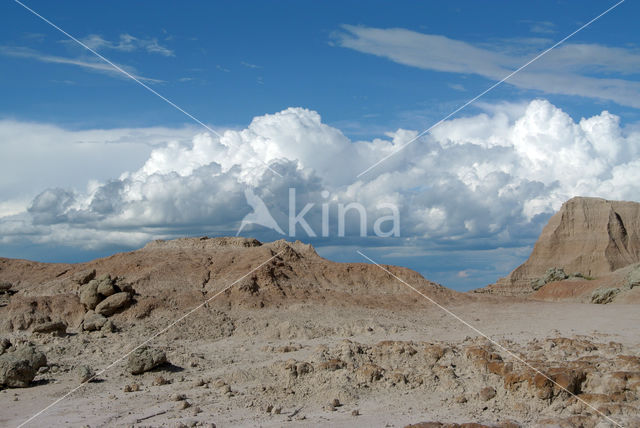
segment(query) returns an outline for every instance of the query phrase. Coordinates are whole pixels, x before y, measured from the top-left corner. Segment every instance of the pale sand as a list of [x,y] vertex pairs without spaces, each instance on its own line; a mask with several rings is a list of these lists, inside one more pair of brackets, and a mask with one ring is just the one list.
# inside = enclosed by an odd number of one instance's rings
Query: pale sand
[[[324,307],[313,304],[292,304],[285,308],[243,309],[221,309],[236,325],[232,335],[219,337],[230,322],[220,313],[203,309],[158,338],[153,344],[166,349],[169,360],[181,369],[155,371],[136,376],[127,373],[122,362],[100,376],[101,381],[88,384],[32,421],[29,426],[173,426],[212,422],[219,426],[397,426],[424,421],[493,423],[511,418],[524,426],[538,426],[534,419],[544,416],[568,416],[567,411],[550,405],[531,404],[519,396],[503,395],[499,381],[459,362],[455,368],[460,379],[448,385],[443,378],[437,386],[391,385],[385,379],[357,388],[354,381],[332,380],[331,376],[341,376],[341,370],[320,375],[317,368],[318,346],[340,347],[343,339],[368,345],[383,341],[445,342],[460,346],[467,346],[477,334],[425,300],[422,310],[395,310]],[[448,308],[497,341],[513,349],[537,339],[560,337],[583,338],[595,343],[620,342],[626,355],[640,355],[640,312],[637,305],[599,305],[500,300],[493,303],[469,303]],[[5,389],[0,392],[0,426],[16,426],[79,384],[73,368],[83,363],[97,370],[109,364],[125,350],[170,322],[167,318],[124,325],[118,334],[82,333],[62,338],[30,337],[47,355],[50,364],[58,364],[59,370],[39,375],[34,386],[22,389]],[[289,381],[278,362],[292,359],[314,363],[315,372]],[[471,397],[483,382],[496,386],[497,397],[486,403]],[[183,392],[192,407],[179,411],[172,396]],[[229,397],[213,384],[215,379],[223,379],[235,394]],[[275,352],[266,347],[277,348],[288,343],[302,348],[291,352]],[[469,398],[468,403],[455,403],[461,390],[458,384],[463,384]],[[267,414],[264,408],[268,402],[283,409],[280,415]],[[333,411],[322,408],[336,397],[344,404]],[[171,385],[153,386],[154,379],[160,375],[171,381]],[[141,386],[140,392],[123,392],[124,385],[135,383]],[[616,354],[602,348],[599,358],[611,358]],[[515,404],[521,401],[533,407],[527,411]],[[203,386],[194,386],[199,378],[211,382]],[[413,366],[409,364],[398,369],[411,372]],[[599,418],[599,426],[610,426],[605,419]],[[350,415],[353,409],[359,409],[360,417]],[[389,361],[389,368],[405,357]],[[297,416],[287,417],[298,408]],[[259,392],[262,384],[268,390]],[[634,421],[631,415],[624,422]],[[202,410],[194,414],[196,406]]]

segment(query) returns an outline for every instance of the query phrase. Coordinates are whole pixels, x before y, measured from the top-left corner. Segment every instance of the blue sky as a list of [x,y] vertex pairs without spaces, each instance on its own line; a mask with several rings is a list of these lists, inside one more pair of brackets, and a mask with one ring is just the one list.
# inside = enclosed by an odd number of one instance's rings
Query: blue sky
[[[530,56],[568,34],[605,9],[606,2],[564,2],[492,2],[492,8],[477,2],[452,2],[441,5],[425,2],[368,2],[365,8],[361,2],[322,3],[289,1],[271,2],[197,2],[187,6],[168,2],[117,2],[86,4],[82,2],[29,2],[31,7],[79,39],[96,34],[115,44],[124,33],[146,40],[155,40],[171,54],[151,53],[142,48],[128,51],[109,49],[102,51],[110,60],[136,68],[139,75],[164,81],[154,87],[205,122],[223,126],[245,126],[254,116],[298,105],[321,112],[328,124],[354,123],[354,128],[397,126],[427,127],[445,111],[487,88],[488,79],[466,74],[450,74],[412,68],[380,58],[339,47],[335,36],[344,24],[380,28],[402,28],[423,33],[436,34],[479,45],[512,44]],[[37,60],[3,55],[2,115],[58,123],[75,128],[115,126],[180,125],[186,118],[124,78],[115,78],[115,73],[100,75],[82,68],[61,64],[45,64]],[[4,48],[28,48],[40,54],[94,60],[90,54],[16,4],[4,4],[0,38]],[[622,7],[577,36],[571,41],[618,46],[633,46],[638,42],[633,19],[639,7],[633,2],[626,2]],[[575,116],[588,116],[610,105],[547,95],[548,100],[562,102],[564,110]],[[508,85],[486,96],[485,101],[533,97],[539,92],[516,91]],[[619,107],[611,109],[616,113],[636,118],[636,112]],[[535,44],[517,39],[542,39]]]
[[[636,30],[637,2],[625,2],[456,116],[362,179],[357,174],[615,3],[611,2],[372,2],[114,2],[105,3],[28,1],[24,3],[129,72],[230,140],[246,144],[247,152],[221,152],[215,148],[217,137],[199,143],[193,138],[206,131],[177,110],[115,70],[16,3],[6,1],[0,19],[0,175],[0,255],[54,261],[80,260],[138,246],[147,239],[192,234],[233,234],[248,209],[242,188],[254,187],[272,210],[284,212],[287,187],[295,186],[310,202],[322,188],[331,192],[334,201],[374,204],[387,199],[399,205],[404,228],[400,239],[306,238],[334,260],[362,261],[353,250],[364,246],[383,262],[410,266],[430,278],[461,289],[486,285],[525,259],[542,225],[565,198],[578,194],[640,200],[632,173],[638,151],[640,35]],[[255,171],[261,162],[277,162],[285,178]],[[209,189],[219,200],[190,192],[207,177]],[[150,184],[172,188],[171,195],[158,199]],[[280,237],[257,227],[252,234],[267,240]],[[591,165],[588,178],[575,158]],[[243,165],[242,156],[261,160],[255,165]],[[335,156],[323,160],[318,151]]]

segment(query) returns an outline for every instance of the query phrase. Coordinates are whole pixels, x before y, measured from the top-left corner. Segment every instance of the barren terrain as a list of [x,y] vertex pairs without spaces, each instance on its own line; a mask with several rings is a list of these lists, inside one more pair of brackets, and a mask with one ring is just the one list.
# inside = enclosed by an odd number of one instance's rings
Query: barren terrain
[[[640,342],[637,332],[640,315],[636,305],[536,301],[529,298],[457,293],[428,281],[408,269],[389,267],[392,272],[490,337],[494,344],[373,264],[338,264],[320,258],[310,246],[282,241],[266,244],[246,239],[202,238],[150,243],[143,249],[79,265],[57,265],[5,259],[0,260],[0,280],[13,284],[0,309],[3,335],[10,343],[5,356],[29,342],[46,355],[47,361],[26,388],[4,388],[0,393],[2,425],[18,425],[79,386],[83,380],[92,379],[29,422],[31,426],[184,426],[316,426],[402,426],[424,422],[458,423],[473,422],[491,426],[637,426],[640,403]],[[129,352],[140,345],[165,354],[157,366],[133,375]],[[208,303],[175,324],[171,323],[209,299]],[[51,326],[60,320],[68,326],[63,334]]]
[[[156,426],[215,422],[216,426],[290,426],[330,424],[334,426],[397,426],[424,421],[496,423],[512,421],[524,426],[539,426],[545,418],[577,427],[577,420],[588,426],[609,426],[606,420],[564,392],[530,382],[526,377],[519,383],[510,383],[499,365],[513,364],[513,373],[525,373],[529,369],[425,301],[425,307],[399,314],[377,309],[325,308],[300,303],[285,309],[204,309],[157,339],[152,345],[165,349],[172,365],[136,376],[127,373],[124,362],[113,367],[39,417],[33,424],[109,426],[132,424]],[[625,305],[605,306],[559,303],[515,303],[506,308],[495,302],[451,307],[453,311],[542,371],[557,368],[564,374],[573,375],[574,366],[586,373],[578,394],[625,426],[637,425],[638,403],[636,397],[640,380],[640,365],[637,327],[640,317],[636,307]],[[23,389],[6,389],[2,391],[3,425],[17,425],[80,383],[75,369],[83,364],[100,370],[168,322],[123,324],[119,333],[80,333],[64,338],[30,338],[45,351],[52,368],[36,378],[36,385]],[[496,396],[485,401],[481,394],[484,388],[494,388]],[[497,369],[485,352],[500,355]],[[182,393],[191,407],[183,409],[183,401],[174,401]],[[140,391],[124,392],[127,385],[139,385]],[[330,405],[337,398],[341,406]],[[356,409],[361,416],[351,416]]]

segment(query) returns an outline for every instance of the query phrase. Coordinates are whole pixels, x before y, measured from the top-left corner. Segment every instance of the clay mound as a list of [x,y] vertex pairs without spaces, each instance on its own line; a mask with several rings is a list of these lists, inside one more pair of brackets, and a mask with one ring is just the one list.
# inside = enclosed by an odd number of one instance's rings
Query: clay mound
[[544,275],[549,268],[561,268],[569,275],[578,273],[587,278],[598,278],[629,265],[640,262],[640,203],[633,202],[611,201],[598,198],[575,197],[564,203],[560,211],[553,216],[543,230],[528,260],[512,272],[508,277],[500,279],[497,283],[482,290],[493,294],[512,295],[525,295],[533,292],[532,283]]
[[[320,257],[310,245],[282,240],[264,244],[254,239],[238,238],[208,238],[204,237],[151,242],[141,249],[79,264],[51,264],[0,258],[0,280],[12,283],[12,294],[6,307],[0,306],[0,319],[6,329],[25,329],[36,323],[52,319],[62,319],[72,325],[77,325],[85,310],[77,296],[81,286],[79,278],[95,271],[94,277],[110,275],[121,289],[132,290],[133,302],[127,310],[115,315],[116,319],[138,319],[191,309],[219,292],[212,306],[260,308],[267,306],[277,306],[299,302],[327,305],[353,305],[384,308],[400,308],[415,304],[424,305],[423,299],[377,266],[361,263],[335,263]],[[428,281],[416,272],[404,268],[388,266],[389,270],[442,304],[473,298]],[[25,308],[30,308],[26,315]]]

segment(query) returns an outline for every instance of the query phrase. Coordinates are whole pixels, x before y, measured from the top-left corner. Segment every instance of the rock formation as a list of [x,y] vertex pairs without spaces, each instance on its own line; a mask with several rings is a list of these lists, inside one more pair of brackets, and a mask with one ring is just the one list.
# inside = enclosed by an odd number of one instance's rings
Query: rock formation
[[575,197],[564,203],[559,212],[552,217],[544,228],[528,260],[496,284],[485,289],[496,294],[529,294],[535,290],[531,287],[550,269],[562,269],[569,275],[579,274],[587,278],[605,275],[632,264],[640,262],[640,203],[604,200],[599,198]]
[[62,321],[49,321],[51,322],[46,322],[35,326],[32,331],[33,333],[46,334],[53,334],[59,336],[64,336],[68,327],[66,323]]

